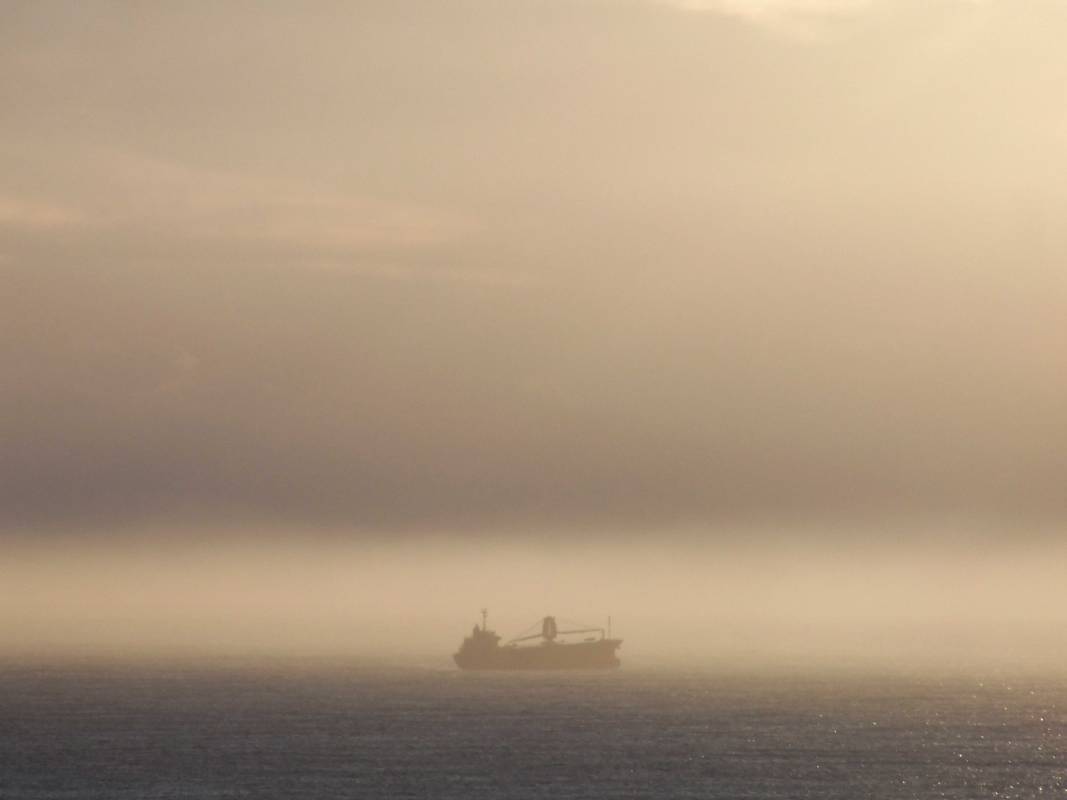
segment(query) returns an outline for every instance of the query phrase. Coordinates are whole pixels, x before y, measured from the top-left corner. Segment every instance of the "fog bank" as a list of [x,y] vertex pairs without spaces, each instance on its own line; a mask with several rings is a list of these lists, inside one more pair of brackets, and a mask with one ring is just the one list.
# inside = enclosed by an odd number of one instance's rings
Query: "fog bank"
[[498,541],[467,548],[426,540],[374,545],[334,539],[301,544],[287,539],[213,541],[176,539],[167,544],[25,544],[5,549],[0,565],[5,576],[0,607],[0,653],[6,656],[48,658],[93,657],[143,658],[256,656],[379,658],[448,669],[452,651],[487,605],[491,626],[507,638],[547,614],[602,626],[610,613],[615,634],[626,639],[622,654],[629,665],[735,669],[822,668],[891,669],[914,667],[1001,668],[1050,667],[1065,652],[1061,631],[1067,621],[1059,562],[1044,549],[1004,549],[973,541],[953,547],[896,547],[890,544],[810,548],[787,544],[707,547],[687,537],[667,534],[655,541],[573,546],[561,539],[533,542]]

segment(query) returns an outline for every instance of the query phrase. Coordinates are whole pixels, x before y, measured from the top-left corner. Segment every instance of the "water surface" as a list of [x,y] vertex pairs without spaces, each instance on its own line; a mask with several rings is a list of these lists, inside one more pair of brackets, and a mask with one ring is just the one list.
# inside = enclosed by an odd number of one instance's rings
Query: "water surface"
[[285,663],[231,664],[219,666],[3,665],[0,669],[0,796],[8,800],[55,798],[885,798],[1029,798],[1067,794],[1067,680],[834,676],[776,676],[626,669],[608,673],[472,674],[441,667]]

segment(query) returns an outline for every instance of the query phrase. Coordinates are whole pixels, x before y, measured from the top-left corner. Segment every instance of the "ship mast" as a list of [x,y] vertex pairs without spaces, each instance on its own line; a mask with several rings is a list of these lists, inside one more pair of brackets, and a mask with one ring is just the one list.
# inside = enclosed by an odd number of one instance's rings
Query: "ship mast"
[[483,632],[487,630],[487,608],[481,608],[482,622],[482,628]]

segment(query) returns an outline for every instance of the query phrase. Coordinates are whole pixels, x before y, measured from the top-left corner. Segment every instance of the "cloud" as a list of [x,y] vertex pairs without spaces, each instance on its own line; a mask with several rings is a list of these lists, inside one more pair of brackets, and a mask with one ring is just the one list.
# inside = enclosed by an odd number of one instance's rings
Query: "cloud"
[[741,18],[790,39],[815,40],[823,38],[834,23],[851,18],[873,7],[877,0],[658,0],[663,3],[688,11],[718,13]]
[[[374,26],[347,7],[286,27],[286,38],[252,40],[262,15],[222,5],[216,13],[152,11],[134,31],[121,14],[97,27],[70,21],[66,52],[82,61],[25,81],[2,73],[19,100],[0,138],[6,217],[39,227],[7,237],[0,316],[0,526],[126,520],[140,515],[268,518],[369,527],[646,526],[764,516],[817,520],[855,514],[1067,517],[1061,478],[1067,471],[1064,280],[1062,112],[1064,6],[982,13],[954,0],[797,4],[641,0],[646,4],[562,3],[547,18],[519,4],[489,3],[469,20],[444,12],[416,18],[382,3]],[[783,45],[761,26],[797,23],[864,39],[825,52]],[[45,9],[39,31],[57,30]]]
[[309,262],[304,265],[313,269],[359,275],[382,280],[399,282],[460,283],[493,287],[519,289],[543,284],[541,277],[531,273],[512,269],[467,267],[452,267],[436,265],[431,267],[421,264],[388,263],[370,262],[360,259],[345,260],[341,259],[329,259]]
[[350,253],[373,248],[400,249],[425,247],[464,238],[479,230],[475,221],[454,210],[444,211],[409,202],[399,202],[270,174],[253,175],[195,166],[177,161],[120,152],[80,152],[80,164],[66,164],[67,190],[62,203],[32,200],[13,195],[0,195],[0,223],[35,232],[46,232],[62,228],[90,228],[105,236],[165,237],[168,242],[224,243],[238,248],[252,246],[284,247],[312,253]]
[[[40,231],[45,232],[74,227],[83,226],[87,221],[83,212],[62,205],[28,199],[16,196],[0,194],[0,225],[28,231]],[[5,260],[6,256],[0,256],[0,261]]]
[[131,155],[118,155],[113,158],[114,205],[111,210],[116,223],[152,227],[160,224],[191,236],[289,244],[305,248],[349,250],[373,246],[418,246],[450,240],[470,232],[475,226],[457,213],[438,211],[411,204],[392,202],[326,187],[269,176],[256,176],[194,167],[176,162]]
[[819,15],[849,13],[868,7],[872,4],[872,0],[662,0],[667,3],[691,10],[704,10],[719,11],[757,19],[772,16],[801,15]]

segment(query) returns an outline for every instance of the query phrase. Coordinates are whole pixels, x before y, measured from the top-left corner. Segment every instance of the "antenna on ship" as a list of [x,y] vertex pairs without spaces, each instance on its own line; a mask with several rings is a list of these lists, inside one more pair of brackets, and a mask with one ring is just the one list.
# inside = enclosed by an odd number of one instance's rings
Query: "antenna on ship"
[[485,631],[487,630],[487,608],[481,608],[482,622],[482,630]]
[[607,634],[608,634],[607,638],[610,639],[612,638],[612,632],[611,634],[612,626],[612,620],[609,614],[607,624]]

